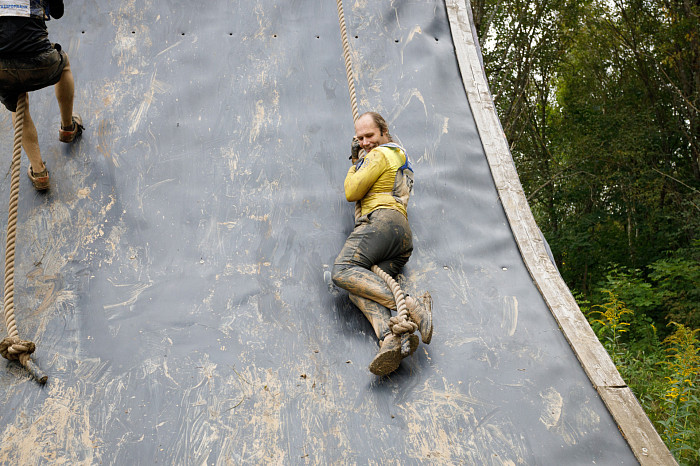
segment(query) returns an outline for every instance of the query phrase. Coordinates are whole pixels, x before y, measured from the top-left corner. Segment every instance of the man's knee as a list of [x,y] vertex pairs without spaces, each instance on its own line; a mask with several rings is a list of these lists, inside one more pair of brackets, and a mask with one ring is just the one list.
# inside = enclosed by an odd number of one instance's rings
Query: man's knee
[[351,291],[364,287],[362,275],[358,272],[363,268],[353,264],[337,263],[332,268],[331,279],[335,285],[346,290]]
[[345,271],[347,270],[348,266],[344,264],[334,264],[332,271],[331,277],[334,284],[339,287],[344,288],[345,280]]
[[336,286],[349,292],[361,296],[365,296],[367,292],[367,288],[368,284],[359,271],[362,267],[345,264],[335,264],[331,276],[333,282]]

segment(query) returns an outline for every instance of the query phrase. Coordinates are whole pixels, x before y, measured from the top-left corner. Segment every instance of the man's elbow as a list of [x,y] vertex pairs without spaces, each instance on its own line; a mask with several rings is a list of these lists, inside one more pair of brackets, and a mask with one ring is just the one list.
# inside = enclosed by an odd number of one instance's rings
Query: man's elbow
[[355,187],[351,186],[346,186],[345,188],[345,192],[346,200],[349,202],[355,202],[360,200],[364,197],[364,193],[359,189]]
[[347,202],[354,202],[359,200],[363,197],[360,193],[360,191],[357,186],[351,182],[345,182],[344,189],[345,194]]
[[361,198],[361,196],[359,196],[353,193],[350,193],[346,192],[346,200],[349,202],[355,202],[360,200]]

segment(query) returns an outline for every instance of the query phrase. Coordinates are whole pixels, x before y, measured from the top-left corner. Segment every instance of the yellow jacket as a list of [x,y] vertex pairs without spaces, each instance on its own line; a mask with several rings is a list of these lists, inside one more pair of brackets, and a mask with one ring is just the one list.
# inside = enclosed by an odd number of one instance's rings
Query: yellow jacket
[[349,202],[361,201],[361,215],[366,215],[378,209],[386,208],[397,210],[407,217],[407,212],[405,206],[396,200],[392,194],[396,180],[397,172],[407,161],[404,151],[396,145],[384,145],[372,149],[365,157],[358,170],[354,164],[349,169],[344,182],[344,186],[346,198]]

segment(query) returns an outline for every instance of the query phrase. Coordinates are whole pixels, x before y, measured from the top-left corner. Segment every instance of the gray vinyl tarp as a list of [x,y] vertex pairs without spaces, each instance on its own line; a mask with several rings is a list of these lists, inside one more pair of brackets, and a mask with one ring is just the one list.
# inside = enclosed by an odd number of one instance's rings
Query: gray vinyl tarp
[[[376,378],[366,368],[378,348],[371,327],[342,291],[330,285],[331,266],[352,226],[353,206],[344,199],[343,188],[353,124],[335,1],[315,0],[210,0],[206,2],[137,0],[67,2],[65,18],[49,22],[50,37],[68,52],[76,81],[76,108],[87,127],[80,141],[69,146],[57,142],[58,112],[52,88],[30,94],[30,107],[52,183],[48,194],[37,194],[22,173],[15,295],[20,336],[38,343],[34,359],[50,377],[41,387],[16,363],[0,362],[0,462],[23,464],[338,464],[636,464],[635,457],[576,358],[525,267],[502,209],[460,76],[443,1],[346,1],[345,9],[360,111],[379,110],[414,161],[416,185],[409,207],[415,250],[400,280],[408,293],[432,292],[436,333],[430,346],[423,345],[390,377]],[[0,146],[4,177],[0,203],[7,205],[12,131],[9,111],[0,112]]]

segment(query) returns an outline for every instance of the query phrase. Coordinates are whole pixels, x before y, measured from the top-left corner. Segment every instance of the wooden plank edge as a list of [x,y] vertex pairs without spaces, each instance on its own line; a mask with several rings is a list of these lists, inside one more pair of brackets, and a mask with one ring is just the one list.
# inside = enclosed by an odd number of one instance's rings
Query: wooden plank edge
[[633,451],[641,465],[676,465],[677,463],[675,459],[654,429],[653,425],[629,387],[598,387],[598,392],[616,421],[623,418],[624,422],[617,422],[622,434],[630,445],[638,445],[638,449]]

